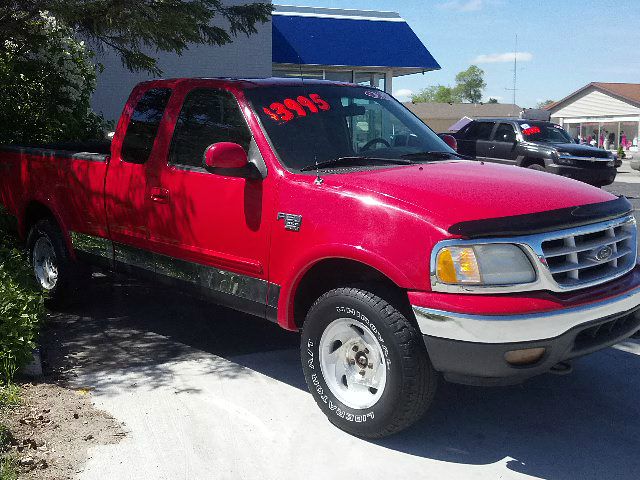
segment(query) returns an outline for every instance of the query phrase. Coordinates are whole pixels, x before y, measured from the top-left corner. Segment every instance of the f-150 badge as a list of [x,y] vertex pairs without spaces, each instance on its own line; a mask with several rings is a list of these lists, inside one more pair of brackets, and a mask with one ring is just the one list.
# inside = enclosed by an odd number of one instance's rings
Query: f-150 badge
[[286,230],[299,231],[301,227],[302,215],[298,215],[289,213],[279,212],[277,215],[277,220],[281,220],[284,219],[284,226]]

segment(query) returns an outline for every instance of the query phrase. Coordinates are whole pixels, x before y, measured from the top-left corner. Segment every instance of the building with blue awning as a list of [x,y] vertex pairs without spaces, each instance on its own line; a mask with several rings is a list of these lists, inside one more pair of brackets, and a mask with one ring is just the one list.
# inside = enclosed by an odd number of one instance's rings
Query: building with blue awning
[[[192,45],[181,55],[162,52],[148,51],[157,58],[164,78],[179,77],[229,77],[254,78],[275,76],[315,78],[349,82],[377,87],[388,92],[392,91],[393,78],[397,76],[440,69],[438,63],[399,13],[389,12],[326,8],[282,6],[276,5],[271,22],[257,25],[255,34],[235,37],[232,43],[222,46]],[[128,95],[136,83],[155,78],[147,72],[131,72],[124,68],[118,55],[106,50],[95,58],[105,67],[98,74],[98,85],[91,102],[94,110],[102,113],[107,120],[114,120],[119,117]],[[227,5],[242,4],[253,0],[222,0]]]
[[406,22],[398,13],[390,12],[286,6],[277,5],[272,17],[272,56],[274,76],[300,76],[350,82],[374,86],[391,92],[393,77],[403,75],[441,69],[438,63]]

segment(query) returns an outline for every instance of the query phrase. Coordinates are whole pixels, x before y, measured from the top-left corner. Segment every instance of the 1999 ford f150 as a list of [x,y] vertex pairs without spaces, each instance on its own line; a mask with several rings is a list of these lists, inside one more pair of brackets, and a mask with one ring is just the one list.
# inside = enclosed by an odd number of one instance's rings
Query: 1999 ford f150
[[364,438],[382,437],[405,428],[421,416],[433,399],[438,377],[467,384],[488,385],[516,383],[545,372],[569,369],[568,360],[603,348],[634,334],[640,327],[640,267],[637,263],[637,229],[629,201],[585,184],[542,172],[463,160],[415,116],[383,91],[349,84],[293,80],[174,79],[138,84],[129,98],[108,151],[83,152],[46,147],[6,146],[0,152],[0,200],[16,219],[28,246],[38,282],[54,297],[72,294],[86,262],[185,287],[222,304],[275,321],[283,328],[301,332],[301,362],[310,391],[329,420],[346,431]]

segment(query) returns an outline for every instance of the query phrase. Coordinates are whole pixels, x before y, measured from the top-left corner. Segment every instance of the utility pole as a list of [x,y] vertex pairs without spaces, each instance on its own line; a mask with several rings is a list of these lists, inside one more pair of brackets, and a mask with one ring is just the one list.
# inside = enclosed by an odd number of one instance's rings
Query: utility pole
[[517,64],[518,42],[518,38],[516,33],[515,38],[514,63],[513,66],[513,88],[507,88],[504,90],[511,90],[513,94],[513,103],[515,106],[516,102],[517,80]]

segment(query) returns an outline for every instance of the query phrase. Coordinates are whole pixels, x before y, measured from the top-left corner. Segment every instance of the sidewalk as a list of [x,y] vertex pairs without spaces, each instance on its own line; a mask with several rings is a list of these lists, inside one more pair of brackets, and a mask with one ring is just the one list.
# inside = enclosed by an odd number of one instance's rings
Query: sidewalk
[[520,386],[488,389],[442,384],[433,407],[416,426],[396,436],[377,442],[362,441],[333,427],[316,407],[304,384],[297,346],[299,337],[257,319],[135,283],[112,283],[107,279],[96,279],[87,289],[85,303],[51,319],[50,333],[56,337],[58,356],[70,358],[68,377],[74,384],[92,387],[93,402],[123,423],[128,435],[118,444],[92,448],[80,479],[182,480],[219,479],[336,479],[364,477],[370,480],[397,478],[434,479],[453,478],[500,479],[542,478],[558,480],[615,478],[635,480],[640,464],[637,450],[640,427],[640,341],[628,341],[618,349],[608,349],[577,362],[574,374],[567,376],[542,376]]

